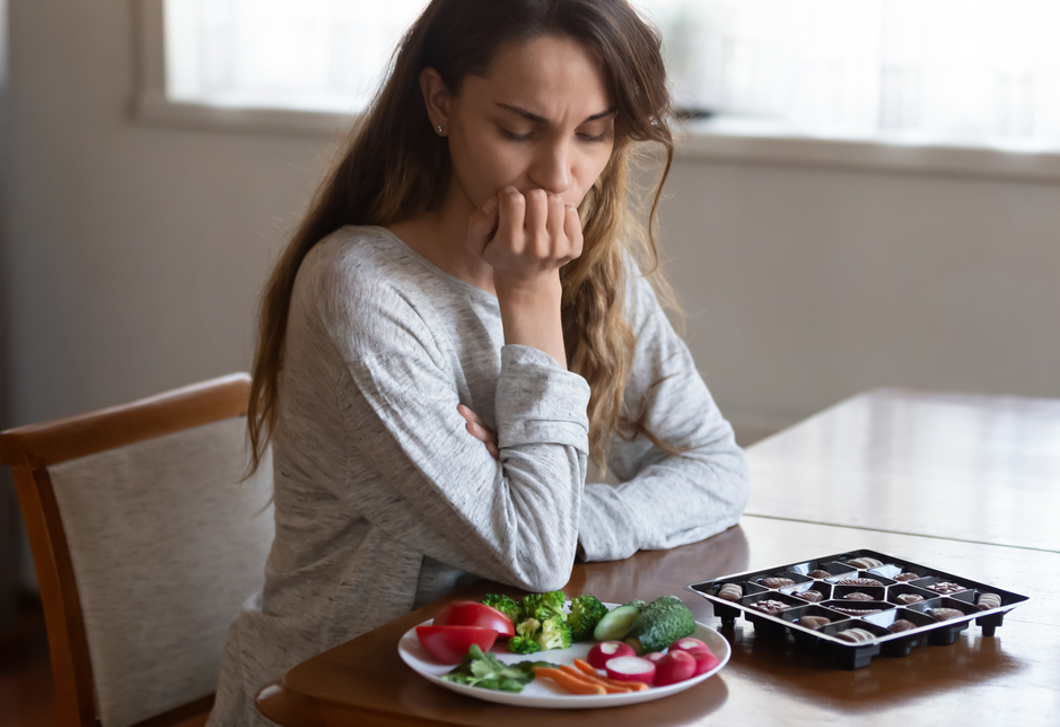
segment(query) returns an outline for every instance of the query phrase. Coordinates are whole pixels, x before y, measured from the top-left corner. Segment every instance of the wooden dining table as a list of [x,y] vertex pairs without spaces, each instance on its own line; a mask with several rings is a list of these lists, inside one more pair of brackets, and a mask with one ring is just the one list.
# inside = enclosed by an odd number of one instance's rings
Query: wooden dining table
[[[575,564],[566,593],[590,593],[612,603],[674,594],[684,600],[700,622],[719,630],[732,647],[731,660],[719,673],[686,690],[660,700],[603,709],[541,709],[493,704],[449,691],[422,678],[398,657],[400,637],[454,599],[477,599],[492,591],[520,595],[518,590],[482,580],[295,666],[258,695],[258,709],[284,727],[388,725],[536,726],[594,725],[892,725],[1060,725],[1060,534],[1060,400],[944,394],[889,389],[857,395],[747,449],[753,496],[740,524],[709,539],[666,551],[643,551],[624,561]],[[904,657],[876,656],[864,669],[840,669],[825,650],[806,649],[789,638],[765,638],[743,619],[724,626],[708,601],[685,586],[719,577],[865,548],[1032,597],[1009,613],[992,637],[973,624],[949,646],[922,645]]]

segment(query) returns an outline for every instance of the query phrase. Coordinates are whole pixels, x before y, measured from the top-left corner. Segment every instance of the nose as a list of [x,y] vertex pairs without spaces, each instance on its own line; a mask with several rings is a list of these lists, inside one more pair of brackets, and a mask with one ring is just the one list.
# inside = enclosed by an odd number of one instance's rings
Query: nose
[[571,165],[571,151],[568,144],[562,141],[556,141],[540,145],[534,155],[529,173],[530,180],[533,184],[551,194],[562,194],[570,188],[572,182]]

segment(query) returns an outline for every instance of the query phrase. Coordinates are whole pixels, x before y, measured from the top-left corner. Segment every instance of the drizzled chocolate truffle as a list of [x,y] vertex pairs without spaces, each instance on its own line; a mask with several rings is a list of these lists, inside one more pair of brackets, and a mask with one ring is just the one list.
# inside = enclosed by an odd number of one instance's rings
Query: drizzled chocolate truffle
[[807,589],[799,592],[794,592],[789,595],[793,596],[809,602],[817,602],[823,599],[824,594],[819,591],[811,589]]
[[855,627],[847,629],[836,634],[836,638],[853,643],[866,643],[875,639],[874,634],[867,630]]
[[895,596],[895,600],[904,605],[908,605],[924,601],[924,597],[918,594],[910,593],[902,593]]
[[775,615],[792,607],[791,605],[781,601],[769,599],[763,599],[749,605],[750,606],[769,615]]
[[846,561],[847,564],[861,570],[879,567],[883,565],[882,561],[869,557],[860,557]]
[[982,593],[979,598],[977,606],[981,610],[986,610],[999,607],[1001,604],[1001,599],[999,595],[995,593]]
[[847,594],[841,598],[846,600],[859,601],[868,601],[875,600],[873,596],[860,591],[856,591]]
[[719,598],[731,601],[737,601],[743,596],[743,589],[741,585],[734,583],[727,583],[722,585],[717,594]]
[[945,581],[941,581],[928,585],[924,586],[926,589],[934,591],[941,594],[951,594],[968,589],[956,583]]

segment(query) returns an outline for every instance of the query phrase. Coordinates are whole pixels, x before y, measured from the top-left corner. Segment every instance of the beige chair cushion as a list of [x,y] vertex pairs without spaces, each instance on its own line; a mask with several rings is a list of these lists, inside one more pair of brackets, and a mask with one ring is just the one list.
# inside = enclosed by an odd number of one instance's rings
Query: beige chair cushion
[[271,456],[251,480],[241,481],[246,465],[246,419],[238,417],[55,465],[49,469],[69,545],[87,633],[102,726],[123,727],[212,693],[216,689],[221,653],[228,628],[244,601],[263,586],[265,561],[274,535]]

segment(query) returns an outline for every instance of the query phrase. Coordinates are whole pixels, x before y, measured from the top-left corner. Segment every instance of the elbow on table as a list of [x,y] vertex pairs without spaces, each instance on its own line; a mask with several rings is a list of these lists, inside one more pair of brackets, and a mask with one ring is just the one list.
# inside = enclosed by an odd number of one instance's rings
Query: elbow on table
[[558,555],[554,558],[538,559],[527,567],[514,571],[512,585],[524,590],[537,593],[560,590],[569,582],[574,563],[574,554],[573,550],[567,555]]

